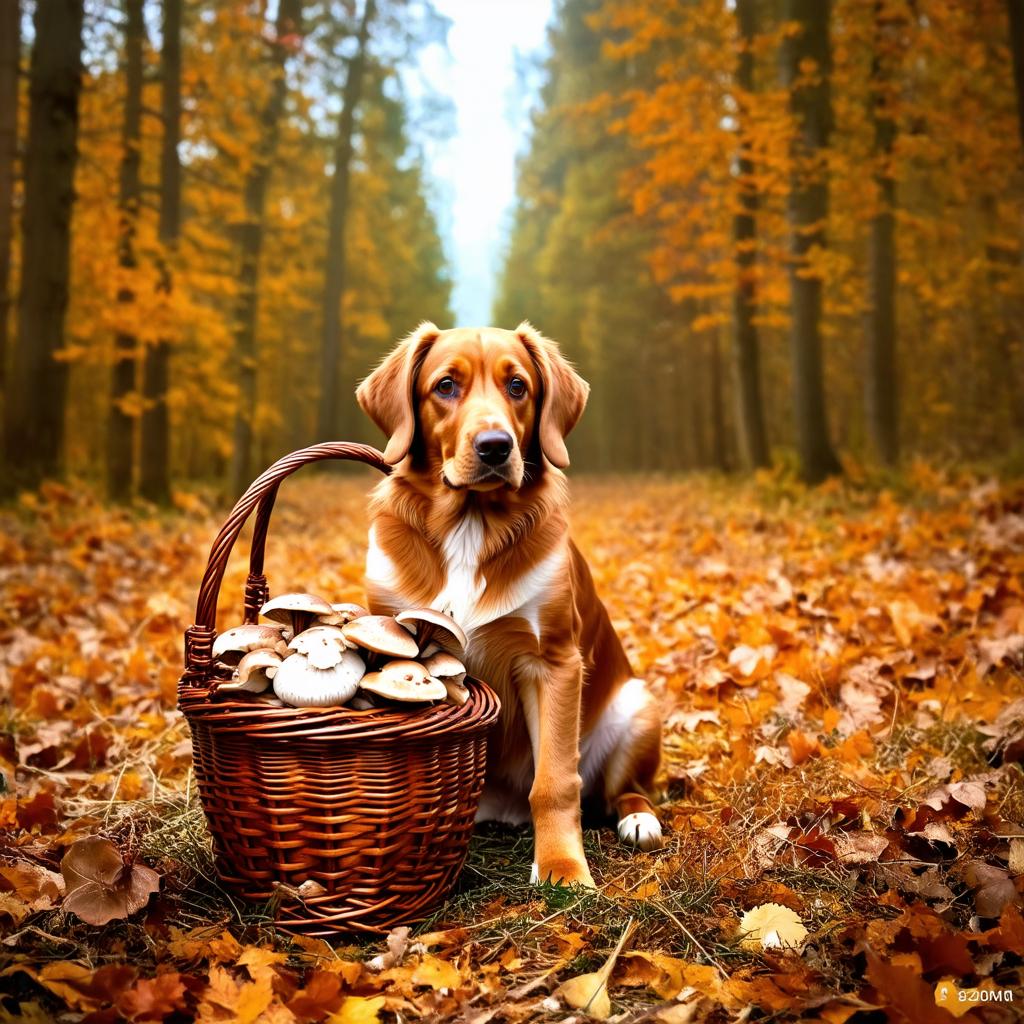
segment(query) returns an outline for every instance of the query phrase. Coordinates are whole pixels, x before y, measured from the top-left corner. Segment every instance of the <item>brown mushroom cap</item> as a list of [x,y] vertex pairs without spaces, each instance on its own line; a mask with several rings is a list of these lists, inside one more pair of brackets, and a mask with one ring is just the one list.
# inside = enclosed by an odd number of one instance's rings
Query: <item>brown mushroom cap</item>
[[369,673],[360,680],[360,688],[389,699],[406,702],[425,702],[446,698],[447,692],[443,683],[431,677],[422,664],[404,659],[387,662],[378,672]]
[[318,615],[318,621],[324,624],[342,626],[355,619],[368,615],[369,611],[361,605],[350,603],[331,603],[331,613]]
[[279,596],[265,603],[261,609],[260,614],[274,621],[283,623],[291,627],[294,632],[301,632],[314,621],[317,616],[331,613],[331,604],[317,595],[306,593],[287,593]]
[[340,662],[348,645],[340,627],[329,625],[318,625],[308,628],[294,637],[287,646],[292,650],[306,656],[313,667],[319,669],[331,669]]
[[460,707],[466,704],[470,696],[470,692],[463,682],[465,675],[446,678],[440,680],[446,691],[446,703],[452,704]]
[[[237,664],[243,654],[259,648],[275,648],[282,643],[282,627],[278,625],[258,624],[244,624],[232,628],[218,635],[212,647],[212,656],[227,663]],[[239,655],[232,659],[229,655]]]
[[430,643],[436,643],[443,649],[458,657],[462,657],[468,644],[467,635],[454,619],[446,613],[430,608],[418,608],[401,611],[395,616],[395,620],[413,631],[420,646],[424,647]]
[[418,655],[419,647],[411,635],[390,616],[366,615],[355,619],[341,628],[346,638],[366,650],[396,658],[414,658]]

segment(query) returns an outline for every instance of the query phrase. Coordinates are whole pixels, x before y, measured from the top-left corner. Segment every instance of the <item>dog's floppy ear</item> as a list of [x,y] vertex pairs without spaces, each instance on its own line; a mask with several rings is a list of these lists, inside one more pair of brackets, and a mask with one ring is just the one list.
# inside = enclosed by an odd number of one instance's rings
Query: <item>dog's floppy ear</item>
[[530,355],[540,376],[542,389],[538,432],[541,449],[547,460],[559,469],[569,466],[569,458],[564,439],[577,423],[585,407],[590,387],[561,354],[556,344],[539,333],[525,320],[514,331]]
[[392,465],[401,462],[409,452],[415,436],[414,386],[416,375],[427,351],[441,333],[433,323],[424,322],[386,357],[379,367],[359,385],[355,395],[361,407],[389,439],[384,452],[385,461]]

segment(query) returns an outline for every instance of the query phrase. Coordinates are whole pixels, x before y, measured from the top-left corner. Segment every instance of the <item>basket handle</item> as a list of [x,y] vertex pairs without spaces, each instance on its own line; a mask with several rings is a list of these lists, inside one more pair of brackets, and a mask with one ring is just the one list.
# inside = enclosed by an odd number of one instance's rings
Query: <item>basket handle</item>
[[185,631],[185,671],[182,682],[195,682],[206,677],[212,662],[211,650],[216,631],[217,602],[227,562],[235,542],[254,508],[258,506],[250,555],[250,570],[245,593],[245,621],[253,623],[266,596],[266,578],[262,575],[267,531],[280,483],[298,469],[310,463],[329,459],[362,462],[388,474],[392,470],[380,451],[368,445],[345,442],[325,442],[287,454],[268,468],[251,484],[235,505],[213,544],[198,595],[194,624]]

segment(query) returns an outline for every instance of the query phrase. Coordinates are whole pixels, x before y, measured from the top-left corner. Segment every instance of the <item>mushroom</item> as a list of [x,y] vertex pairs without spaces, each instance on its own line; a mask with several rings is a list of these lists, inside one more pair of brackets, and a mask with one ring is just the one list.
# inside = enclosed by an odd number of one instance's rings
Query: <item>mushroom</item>
[[426,668],[418,662],[406,660],[388,661],[379,671],[366,674],[360,682],[360,688],[383,697],[404,702],[426,702],[445,698],[447,694],[444,684],[438,679],[432,678]]
[[419,647],[408,631],[389,616],[367,615],[355,619],[341,628],[346,639],[369,651],[395,658],[415,658],[419,652]]
[[273,599],[264,604],[260,611],[262,616],[289,626],[294,633],[300,633],[310,626],[319,616],[332,613],[332,607],[324,598],[308,593],[288,593]]
[[351,603],[331,603],[331,613],[318,615],[318,621],[324,624],[342,626],[355,619],[369,614],[367,609],[357,604]]
[[282,637],[282,627],[277,625],[255,624],[244,624],[228,630],[218,635],[212,647],[212,657],[229,665],[237,665],[241,660],[243,654],[259,648],[267,648],[277,650],[283,655],[287,649]]
[[286,658],[279,667],[273,681],[274,693],[287,704],[296,707],[325,707],[344,704],[354,695],[365,672],[365,664],[358,654],[350,650],[342,649],[340,659],[333,667],[325,669],[315,668],[305,654],[295,653]]
[[395,616],[395,620],[413,632],[420,647],[426,647],[432,643],[456,657],[463,657],[469,641],[465,633],[455,620],[449,614],[430,608],[405,609]]
[[466,674],[466,668],[458,659],[443,651],[433,654],[421,662],[433,678],[439,679],[445,687],[447,694],[447,701],[457,706],[462,706],[469,700],[470,692],[464,684]]
[[270,688],[272,679],[282,662],[282,656],[276,651],[269,648],[259,648],[245,654],[234,671],[231,681],[221,683],[217,688],[217,692],[242,692],[261,693]]
[[377,705],[368,697],[358,694],[349,701],[347,706],[354,710],[373,710]]
[[307,657],[311,665],[317,669],[332,669],[340,662],[348,644],[341,629],[335,626],[325,625],[313,626],[294,637],[288,645],[289,649]]

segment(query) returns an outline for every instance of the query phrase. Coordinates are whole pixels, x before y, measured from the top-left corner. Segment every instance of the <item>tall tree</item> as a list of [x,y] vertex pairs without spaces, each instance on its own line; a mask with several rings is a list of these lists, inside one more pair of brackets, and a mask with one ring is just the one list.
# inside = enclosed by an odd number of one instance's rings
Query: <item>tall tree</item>
[[[125,0],[125,96],[121,138],[122,148],[119,190],[118,265],[129,279],[137,264],[135,242],[140,196],[141,133],[144,37],[143,0]],[[135,393],[138,341],[134,333],[123,325],[116,333],[114,359],[112,368],[107,450],[108,494],[113,501],[124,501],[131,497],[135,418],[124,404]],[[123,310],[131,307],[135,299],[134,288],[125,280],[119,286],[117,299]]]
[[736,82],[738,94],[737,110],[740,138],[738,160],[739,189],[738,208],[732,221],[736,268],[736,281],[733,299],[733,343],[740,428],[745,459],[750,467],[764,467],[770,462],[765,426],[761,390],[760,343],[754,319],[757,311],[756,284],[756,262],[758,193],[751,151],[748,98],[753,93],[755,60],[753,49],[758,31],[758,0],[736,0],[736,14],[739,32],[740,48],[736,72]]
[[270,46],[270,69],[273,76],[269,97],[261,113],[257,149],[244,183],[244,220],[239,232],[240,266],[238,276],[238,298],[235,310],[234,339],[234,360],[238,391],[238,405],[236,409],[230,483],[233,495],[240,493],[249,481],[256,393],[257,348],[256,327],[260,261],[265,227],[265,199],[278,142],[287,93],[286,60],[294,37],[300,27],[302,0],[280,0],[275,27],[275,37]]
[[1011,52],[1013,65],[1013,72],[1017,101],[1018,125],[1022,147],[1024,144],[1024,0],[1006,0],[1009,18]]
[[895,218],[896,186],[893,164],[893,150],[897,134],[894,67],[897,59],[901,17],[890,0],[875,0],[873,7],[872,51],[869,98],[876,207],[869,224],[867,277],[868,281],[865,394],[868,427],[876,453],[885,464],[894,465],[899,459],[898,393],[896,349],[896,273]]
[[[181,168],[178,150],[181,133],[181,45],[183,0],[163,0],[163,14],[161,64],[161,109],[163,130],[160,160],[160,185],[159,240],[163,249],[160,288],[169,296],[173,290],[173,278],[170,262],[177,250],[181,224]],[[141,425],[140,477],[139,488],[141,495],[151,501],[164,504],[170,497],[168,386],[171,345],[169,339],[161,338],[147,349],[144,366],[143,393],[145,402]]]
[[12,234],[13,192],[17,139],[18,84],[20,56],[20,0],[0,0],[0,391],[5,384],[11,299],[9,289]]
[[339,367],[343,350],[343,315],[342,306],[346,281],[346,229],[349,212],[349,199],[356,112],[360,102],[366,70],[369,32],[375,13],[375,0],[366,0],[358,32],[357,47],[348,64],[334,147],[323,299],[323,318],[321,349],[321,388],[317,429],[320,440],[330,440],[336,431],[339,381]]
[[64,342],[64,321],[68,302],[70,233],[74,174],[78,156],[79,99],[82,82],[82,44],[83,0],[52,0],[36,4],[29,86],[29,122],[25,161],[25,180],[21,238],[21,281],[18,311],[18,328],[5,407],[5,450],[8,485],[33,486],[58,469],[63,445],[68,366],[58,358]]
[[830,18],[832,0],[784,0],[784,18],[797,26],[782,47],[782,78],[789,91],[790,110],[795,119],[790,188],[787,203],[791,313],[790,337],[796,432],[803,478],[811,484],[842,471],[830,441],[825,407],[821,330],[822,308],[822,277],[813,261],[826,244],[829,189],[825,153],[832,127]]

